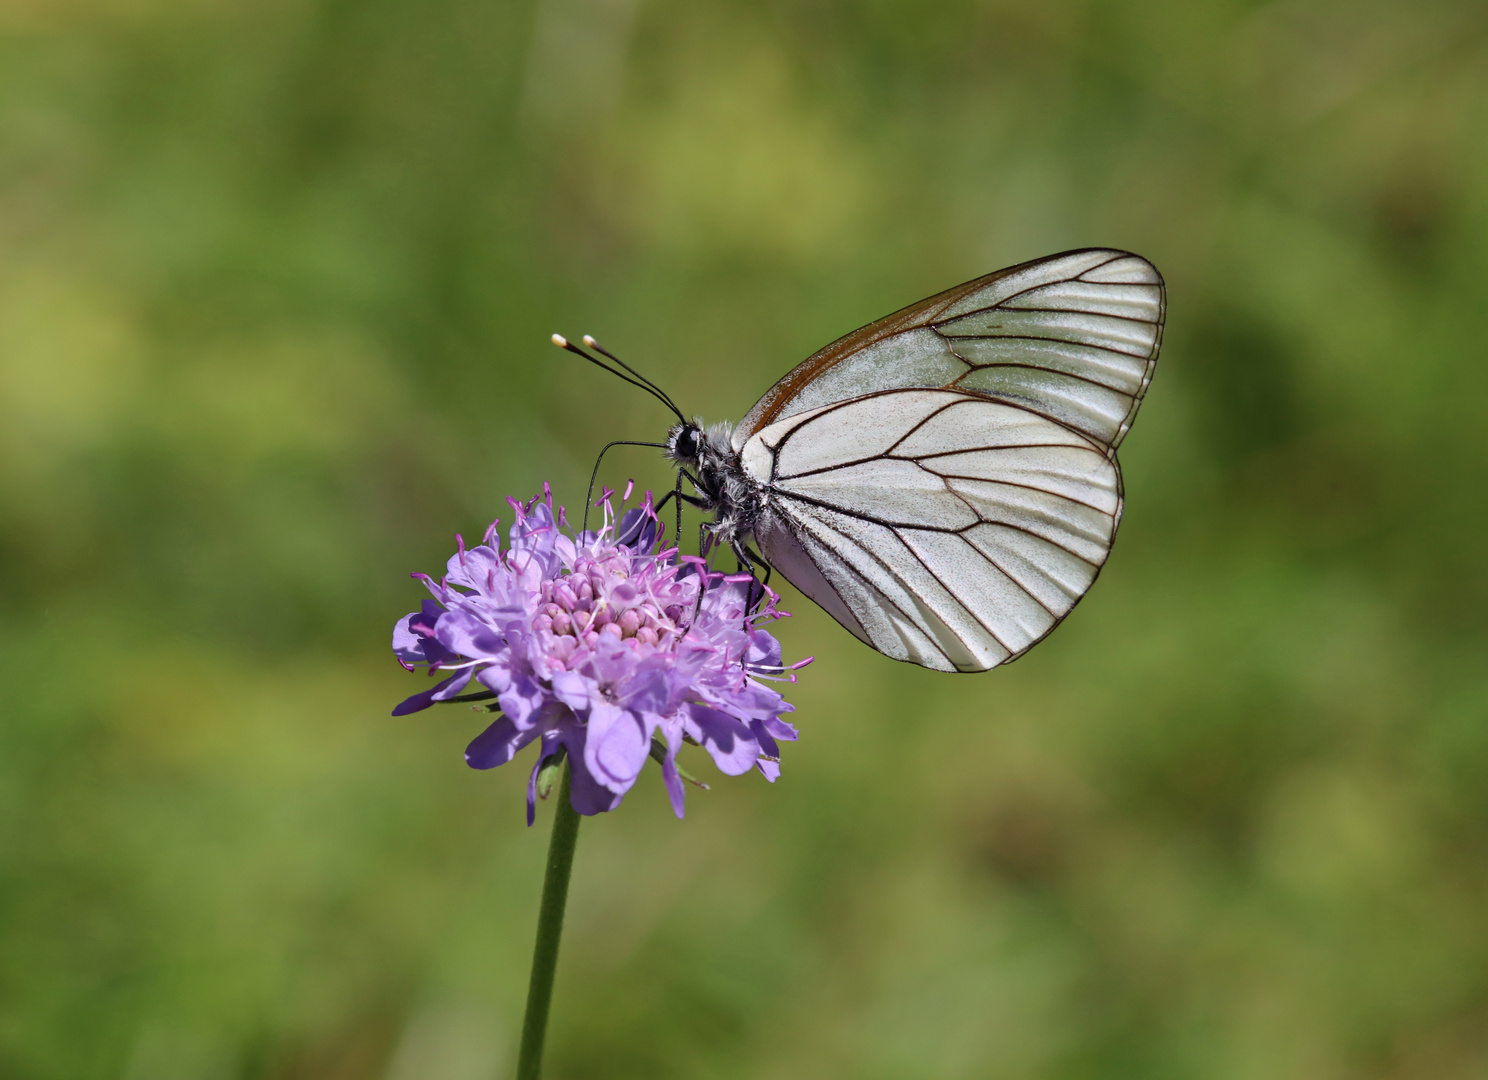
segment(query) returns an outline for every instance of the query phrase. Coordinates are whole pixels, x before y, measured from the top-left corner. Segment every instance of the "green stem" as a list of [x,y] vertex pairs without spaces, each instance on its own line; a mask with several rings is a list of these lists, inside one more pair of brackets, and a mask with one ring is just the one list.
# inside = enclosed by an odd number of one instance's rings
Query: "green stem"
[[540,1080],[543,1050],[567,895],[580,819],[571,802],[571,763],[565,765],[561,787],[558,797],[550,843],[517,1070],[517,1080]]

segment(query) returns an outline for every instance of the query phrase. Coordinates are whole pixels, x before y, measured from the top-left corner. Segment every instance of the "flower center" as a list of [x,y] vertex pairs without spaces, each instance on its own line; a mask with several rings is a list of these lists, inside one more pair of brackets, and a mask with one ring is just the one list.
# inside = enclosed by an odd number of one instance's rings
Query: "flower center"
[[656,645],[663,634],[676,629],[674,621],[650,591],[638,587],[629,572],[629,553],[617,549],[604,557],[581,560],[572,572],[555,579],[544,580],[541,586],[541,603],[533,624],[534,630],[577,639],[580,643],[592,645],[602,633],[624,640]]

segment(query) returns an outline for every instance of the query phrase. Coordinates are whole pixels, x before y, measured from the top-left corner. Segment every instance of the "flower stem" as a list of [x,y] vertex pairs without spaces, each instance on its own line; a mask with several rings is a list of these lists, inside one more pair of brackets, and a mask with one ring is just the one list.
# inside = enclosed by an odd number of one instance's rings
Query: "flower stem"
[[517,1080],[540,1080],[543,1050],[567,895],[580,819],[571,802],[571,766],[569,762],[565,767],[558,797],[549,849],[517,1069]]

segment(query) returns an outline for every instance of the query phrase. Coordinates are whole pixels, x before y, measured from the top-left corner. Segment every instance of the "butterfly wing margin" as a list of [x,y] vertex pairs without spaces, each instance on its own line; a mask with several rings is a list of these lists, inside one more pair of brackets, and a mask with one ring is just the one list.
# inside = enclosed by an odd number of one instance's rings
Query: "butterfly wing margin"
[[1113,451],[1122,441],[1149,386],[1160,349],[1166,302],[1164,280],[1148,260],[1117,249],[1080,249],[1004,269],[946,291],[865,326],[818,351],[776,383],[752,408],[733,434],[733,447],[739,451],[755,433],[782,419],[832,403],[883,390],[917,387],[953,388],[1028,408],[1068,426]]
[[766,509],[755,529],[756,542],[774,567],[857,637],[887,656],[943,671],[981,671],[1017,658],[1054,629],[1090,587],[1109,553],[1121,512],[1120,468],[1102,447],[1024,409],[953,390],[887,391],[815,410],[768,427],[749,441],[741,457],[745,472],[766,490]]

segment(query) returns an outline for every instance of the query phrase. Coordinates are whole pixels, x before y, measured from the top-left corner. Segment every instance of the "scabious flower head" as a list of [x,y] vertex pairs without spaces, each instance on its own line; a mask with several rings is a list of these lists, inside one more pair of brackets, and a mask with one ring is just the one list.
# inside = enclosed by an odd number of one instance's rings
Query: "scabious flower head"
[[440,683],[403,701],[393,712],[402,715],[462,696],[474,681],[502,714],[467,747],[466,763],[481,770],[505,763],[531,741],[541,742],[528,787],[528,822],[532,823],[540,769],[564,753],[572,765],[572,806],[583,815],[613,810],[635,783],[648,757],[657,758],[674,810],[682,817],[685,797],[676,755],[685,740],[704,746],[722,772],[735,776],[755,768],[773,783],[780,771],[778,740],[796,740],[796,729],[780,717],[794,708],[764,680],[787,678],[806,662],[782,668],[780,643],[759,625],[780,617],[775,595],[744,575],[720,575],[664,546],[664,530],[648,495],[616,520],[609,491],[601,499],[605,522],[598,530],[573,534],[545,484],[543,495],[525,504],[509,499],[515,515],[504,552],[494,521],[479,546],[466,550],[462,539],[442,581],[418,573],[433,596],[396,624],[392,647],[404,667],[447,675]]

